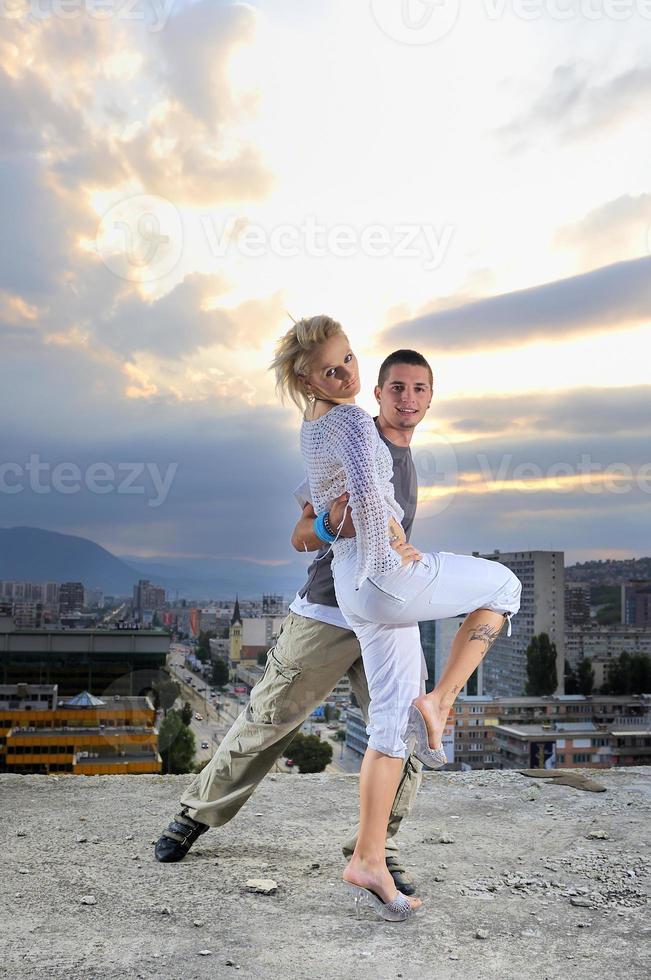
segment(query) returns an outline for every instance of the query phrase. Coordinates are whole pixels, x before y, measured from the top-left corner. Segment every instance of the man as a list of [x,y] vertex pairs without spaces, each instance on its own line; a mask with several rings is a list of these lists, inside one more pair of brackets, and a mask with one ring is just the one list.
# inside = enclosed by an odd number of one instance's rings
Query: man
[[[156,844],[155,855],[160,862],[181,861],[197,838],[209,828],[224,825],[237,813],[286,748],[309,715],[328,696],[345,673],[364,717],[368,721],[369,695],[358,641],[338,609],[330,565],[332,554],[315,532],[315,513],[308,501],[291,537],[296,550],[320,551],[308,570],[307,584],[298,592],[283,623],[275,646],[269,651],[265,673],[252,690],[249,704],[236,720],[210,762],[191,782],[181,799],[181,812],[175,816]],[[381,366],[374,394],[380,408],[375,423],[393,458],[395,497],[404,512],[403,526],[408,540],[417,504],[417,478],[409,446],[415,429],[429,408],[433,391],[432,371],[424,357],[412,350],[399,350],[388,356]],[[410,812],[421,780],[421,765],[413,755],[407,758],[387,829],[386,859],[397,888],[409,896],[417,889],[398,858],[395,838],[403,818]],[[329,519],[333,528],[344,521],[340,534],[353,537],[355,532],[344,495],[331,508]],[[357,831],[342,847],[346,858],[354,852]]]

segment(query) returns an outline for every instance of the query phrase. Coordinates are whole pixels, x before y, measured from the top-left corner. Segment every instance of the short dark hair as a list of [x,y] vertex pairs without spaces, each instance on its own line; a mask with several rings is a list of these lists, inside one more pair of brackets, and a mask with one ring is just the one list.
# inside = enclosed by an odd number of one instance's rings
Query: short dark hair
[[392,366],[396,364],[405,364],[424,367],[428,370],[430,386],[433,390],[433,375],[432,370],[428,362],[423,355],[416,351],[408,349],[400,349],[387,356],[380,366],[377,385],[382,388],[386,380]]

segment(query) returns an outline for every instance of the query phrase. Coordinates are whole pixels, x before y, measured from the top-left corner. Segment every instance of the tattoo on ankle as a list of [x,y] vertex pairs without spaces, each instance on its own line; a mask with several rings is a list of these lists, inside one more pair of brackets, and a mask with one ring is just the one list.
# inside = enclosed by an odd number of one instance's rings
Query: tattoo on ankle
[[481,624],[471,629],[468,639],[470,641],[476,640],[484,644],[484,648],[481,654],[482,659],[486,654],[492,644],[499,634],[503,624],[497,627],[492,626],[488,624]]
[[456,699],[456,697],[461,688],[461,685],[455,685],[450,689],[449,693],[444,696],[441,701],[441,705],[444,710],[449,711],[453,705]]

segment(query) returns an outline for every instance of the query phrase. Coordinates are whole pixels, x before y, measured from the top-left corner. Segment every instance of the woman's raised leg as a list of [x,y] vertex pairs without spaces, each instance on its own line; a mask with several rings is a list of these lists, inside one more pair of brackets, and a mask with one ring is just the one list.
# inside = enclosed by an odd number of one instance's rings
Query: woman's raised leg
[[423,560],[364,583],[358,593],[350,590],[343,598],[353,607],[351,612],[359,617],[377,623],[395,624],[387,630],[399,638],[399,624],[449,618],[468,613],[462,625],[456,633],[446,665],[434,690],[427,695],[415,694],[413,701],[425,718],[430,749],[440,748],[442,735],[450,709],[457,695],[499,635],[506,617],[511,618],[520,608],[521,582],[509,568],[495,561],[447,552],[423,555]]
[[428,694],[417,697],[413,702],[423,714],[427,726],[430,748],[440,748],[443,733],[450,710],[456,698],[470,676],[485,656],[499,634],[504,624],[505,614],[485,609],[478,609],[468,615],[456,633],[446,665],[434,689]]

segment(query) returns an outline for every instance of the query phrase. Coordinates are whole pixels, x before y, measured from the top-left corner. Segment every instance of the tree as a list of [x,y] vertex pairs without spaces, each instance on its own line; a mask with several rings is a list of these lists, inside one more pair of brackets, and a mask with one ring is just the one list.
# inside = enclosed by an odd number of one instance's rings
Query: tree
[[651,691],[651,659],[647,654],[637,653],[630,656],[630,692],[626,693],[637,694],[647,693]]
[[527,665],[527,681],[525,687],[525,694],[529,696],[543,696],[553,694],[558,684],[556,664],[557,653],[555,644],[550,641],[548,634],[542,633],[533,637],[526,651]]
[[197,642],[196,653],[197,658],[202,662],[207,662],[210,658],[210,650],[209,641],[212,636],[214,639],[214,633],[207,631],[200,631]]
[[285,758],[291,758],[298,765],[300,773],[321,773],[332,760],[333,752],[330,744],[313,735],[305,735],[298,733],[287,747],[283,754]]
[[608,605],[597,610],[595,618],[597,623],[603,626],[619,624],[621,623],[621,614],[619,605]]
[[333,704],[326,703],[324,706],[324,717],[326,722],[330,722],[334,720],[338,720],[339,716],[339,711]]
[[163,772],[167,774],[177,774],[190,772],[194,758],[196,743],[192,729],[184,724],[180,712],[172,709],[166,715],[159,729],[158,746],[163,764]]
[[565,659],[564,670],[564,693],[567,695],[575,695],[579,693],[577,675],[574,669],[569,662]]
[[190,726],[193,716],[193,712],[192,707],[189,701],[185,701],[182,708],[180,713],[182,721],[186,726]]
[[607,667],[607,675],[602,688],[602,693],[614,695],[623,695],[628,693],[629,681],[629,653],[623,652],[619,657],[614,659]]
[[213,662],[212,675],[212,684],[221,688],[228,683],[229,677],[229,669],[227,664],[222,658],[218,658]]
[[624,695],[648,693],[651,689],[651,659],[648,655],[640,653],[631,654],[625,651],[608,665],[607,677],[601,689],[601,693],[612,695]]
[[165,717],[168,711],[174,704],[180,693],[180,687],[178,683],[170,679],[156,681],[153,685],[157,699],[158,705],[163,709]]
[[582,658],[579,662],[577,672],[577,679],[578,693],[589,697],[593,693],[594,685],[595,673],[589,658]]
[[590,589],[590,602],[593,607],[596,607],[596,621],[601,625],[607,625],[622,623],[621,612],[621,587],[618,585],[613,586],[607,585],[592,585]]

